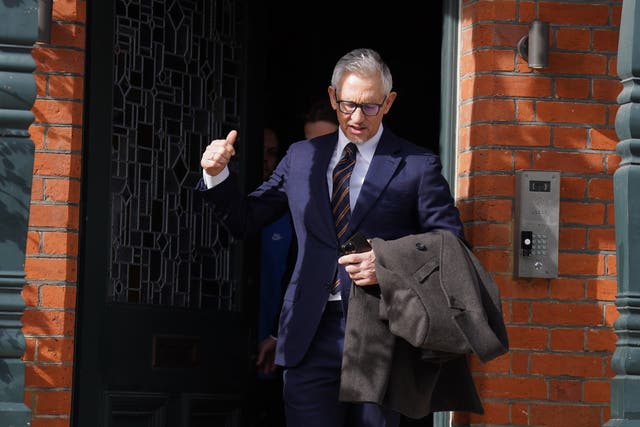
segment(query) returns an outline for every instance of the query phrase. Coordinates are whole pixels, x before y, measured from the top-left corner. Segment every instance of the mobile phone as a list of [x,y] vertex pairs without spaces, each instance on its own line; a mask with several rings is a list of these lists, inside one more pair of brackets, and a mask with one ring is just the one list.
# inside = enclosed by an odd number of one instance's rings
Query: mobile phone
[[341,245],[340,250],[342,255],[365,252],[371,250],[372,248],[368,240],[362,233],[358,231],[348,239],[345,243]]

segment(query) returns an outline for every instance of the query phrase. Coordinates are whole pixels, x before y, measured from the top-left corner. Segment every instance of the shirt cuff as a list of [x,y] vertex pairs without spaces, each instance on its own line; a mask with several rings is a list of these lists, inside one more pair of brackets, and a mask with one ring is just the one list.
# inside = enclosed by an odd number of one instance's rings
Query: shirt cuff
[[208,189],[212,188],[218,185],[228,178],[230,174],[228,167],[225,167],[218,175],[212,176],[205,172],[203,168],[203,179],[205,184]]

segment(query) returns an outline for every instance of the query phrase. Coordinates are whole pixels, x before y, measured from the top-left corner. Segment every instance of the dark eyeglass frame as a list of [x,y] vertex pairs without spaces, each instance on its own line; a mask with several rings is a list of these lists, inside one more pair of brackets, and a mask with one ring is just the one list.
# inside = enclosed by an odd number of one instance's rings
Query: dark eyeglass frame
[[[381,108],[384,104],[388,95],[386,95],[381,103],[357,103],[352,101],[340,100],[337,97],[337,91],[334,87],[334,94],[335,100],[338,105],[338,109],[344,114],[353,114],[359,107],[365,116],[375,116],[379,114]],[[349,103],[354,107],[349,111],[344,109],[344,103]],[[369,114],[366,111],[367,108],[372,108],[375,107],[377,112]]]

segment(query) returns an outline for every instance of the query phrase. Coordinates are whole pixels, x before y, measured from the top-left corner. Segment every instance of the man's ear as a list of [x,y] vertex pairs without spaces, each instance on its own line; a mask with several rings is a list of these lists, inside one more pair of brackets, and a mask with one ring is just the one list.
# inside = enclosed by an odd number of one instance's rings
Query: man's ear
[[397,95],[397,93],[393,91],[389,93],[389,94],[385,100],[383,107],[383,114],[387,114],[389,111]]
[[337,98],[335,91],[335,90],[331,84],[328,88],[328,94],[331,105],[334,110],[338,109],[336,108],[338,107],[336,102],[335,101]]

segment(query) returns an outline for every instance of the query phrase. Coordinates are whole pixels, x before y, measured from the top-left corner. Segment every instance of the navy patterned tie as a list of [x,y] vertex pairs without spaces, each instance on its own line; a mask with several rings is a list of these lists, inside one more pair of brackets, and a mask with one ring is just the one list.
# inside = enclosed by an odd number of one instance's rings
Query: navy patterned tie
[[345,146],[341,158],[333,170],[333,189],[331,201],[337,236],[340,243],[343,243],[343,237],[349,223],[350,216],[349,183],[354,168],[357,149],[356,145],[351,142]]
[[[357,147],[354,143],[350,142],[345,147],[341,158],[333,170],[333,188],[331,200],[332,211],[334,218],[336,234],[341,245],[346,240],[345,235],[350,219],[350,203],[349,188],[350,180],[356,160]],[[337,293],[339,289],[340,280],[337,278],[330,292]],[[344,268],[339,265],[339,269]]]

